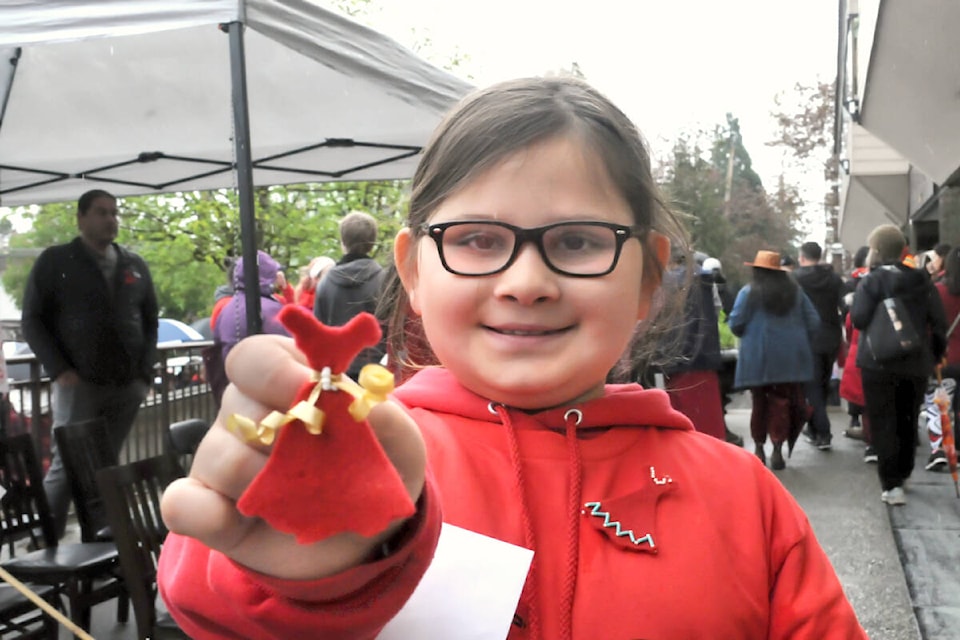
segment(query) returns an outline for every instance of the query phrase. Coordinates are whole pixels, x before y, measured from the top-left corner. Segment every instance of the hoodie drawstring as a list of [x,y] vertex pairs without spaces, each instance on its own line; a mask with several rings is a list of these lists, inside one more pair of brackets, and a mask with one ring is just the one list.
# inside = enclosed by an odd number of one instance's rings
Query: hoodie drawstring
[[509,444],[512,464],[515,474],[515,478],[520,499],[522,523],[524,530],[524,545],[535,552],[528,575],[526,586],[530,607],[526,622],[530,637],[539,638],[538,596],[536,581],[537,556],[533,529],[525,489],[524,475],[520,455],[518,441],[507,409],[502,405],[490,403],[491,411],[497,414],[505,428]]
[[582,420],[582,411],[575,409],[566,411],[564,416],[568,458],[568,510],[567,565],[561,593],[560,617],[562,638],[569,640],[572,636],[572,623],[574,600],[578,571],[579,531],[581,508],[582,480],[582,461],[577,433],[577,427]]
[[[563,575],[560,604],[560,618],[561,640],[569,640],[572,636],[572,623],[574,599],[577,580],[582,483],[582,461],[576,427],[582,422],[582,411],[572,408],[564,414],[565,433],[568,455],[568,508],[567,555],[566,570]],[[528,505],[518,440],[507,409],[501,405],[491,403],[490,410],[499,416],[506,430],[522,511],[522,522],[524,529],[524,544],[535,552],[527,582],[527,591],[530,608],[527,623],[530,638],[540,638],[538,591],[536,583],[537,562],[535,536]]]

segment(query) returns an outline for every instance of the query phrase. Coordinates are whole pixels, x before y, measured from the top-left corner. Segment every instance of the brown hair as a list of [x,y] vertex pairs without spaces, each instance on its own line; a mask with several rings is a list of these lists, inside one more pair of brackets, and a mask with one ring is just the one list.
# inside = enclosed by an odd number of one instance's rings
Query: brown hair
[[352,211],[342,218],[339,224],[341,242],[349,254],[368,255],[373,249],[377,242],[378,226],[375,218],[370,214],[360,211]]
[[882,263],[893,263],[899,261],[904,248],[906,245],[906,240],[900,228],[891,224],[884,224],[877,227],[869,234],[867,243],[869,247],[875,251]]
[[[497,84],[469,95],[445,117],[426,146],[413,179],[407,224],[416,236],[423,235],[419,227],[457,189],[517,151],[554,137],[567,136],[580,140],[600,158],[613,183],[630,206],[636,225],[644,229],[640,240],[644,247],[644,277],[661,280],[662,270],[648,232],[657,231],[686,246],[686,231],[666,206],[652,177],[650,156],[642,136],[626,115],[593,87],[573,77],[521,78]],[[398,278],[393,275],[383,301],[391,307],[389,341],[393,357],[409,367],[437,364],[422,334],[422,326],[409,310],[409,302]],[[641,355],[634,350],[632,359]]]

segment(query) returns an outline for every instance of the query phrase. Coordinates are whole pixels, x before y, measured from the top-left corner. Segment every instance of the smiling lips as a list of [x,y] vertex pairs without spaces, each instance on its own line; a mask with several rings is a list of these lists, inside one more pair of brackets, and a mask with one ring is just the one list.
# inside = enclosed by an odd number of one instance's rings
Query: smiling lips
[[485,324],[485,328],[499,334],[511,336],[530,337],[535,337],[555,335],[568,331],[571,327],[563,327],[558,329],[538,328],[520,328],[500,327],[486,326]]

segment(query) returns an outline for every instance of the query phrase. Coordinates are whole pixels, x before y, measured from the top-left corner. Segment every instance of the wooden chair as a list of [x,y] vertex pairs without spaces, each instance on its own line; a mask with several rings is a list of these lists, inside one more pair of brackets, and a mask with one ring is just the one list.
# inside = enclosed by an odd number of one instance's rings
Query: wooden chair
[[105,418],[97,418],[89,420],[60,426],[53,430],[57,446],[70,487],[83,542],[111,541],[112,537],[96,481],[96,470],[115,465],[119,462],[110,442]]
[[176,454],[184,469],[189,469],[198,446],[210,428],[210,422],[197,418],[191,418],[169,424],[167,435],[169,450]]
[[[14,638],[36,640],[58,640],[58,623],[9,584],[0,584],[0,639]],[[62,604],[55,588],[47,585],[28,585],[36,594],[50,603],[58,610],[62,610]]]
[[121,566],[136,618],[138,638],[144,640],[151,638],[160,640],[188,638],[159,601],[156,582],[156,569],[163,542],[168,532],[160,516],[160,500],[164,489],[174,480],[185,474],[173,455],[161,455],[97,471],[97,480],[120,557]]
[[18,537],[27,536],[35,550],[18,555],[1,564],[15,578],[30,584],[51,586],[66,597],[71,619],[83,629],[89,630],[92,605],[118,598],[117,620],[127,622],[129,608],[125,587],[118,573],[119,555],[116,546],[109,542],[58,544],[53,520],[43,488],[41,468],[29,433],[0,439],[0,482],[7,491],[0,499],[0,534]]

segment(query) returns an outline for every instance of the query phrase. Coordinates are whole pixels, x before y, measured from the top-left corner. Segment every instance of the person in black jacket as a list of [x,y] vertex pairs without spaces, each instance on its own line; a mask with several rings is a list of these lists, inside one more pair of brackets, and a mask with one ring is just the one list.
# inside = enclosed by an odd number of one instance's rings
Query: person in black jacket
[[827,399],[829,395],[832,373],[842,342],[842,322],[841,309],[843,304],[844,286],[842,279],[829,264],[821,264],[822,250],[817,242],[806,242],[801,247],[799,257],[799,267],[793,270],[794,277],[818,312],[821,322],[812,344],[814,359],[814,379],[805,385],[807,401],[813,410],[805,436],[820,450],[830,449],[832,440],[831,427],[827,411]]
[[[149,269],[141,257],[114,243],[118,230],[117,198],[104,190],[91,190],[80,196],[76,218],[80,235],[70,243],[49,247],[39,255],[28,278],[23,299],[22,327],[26,340],[53,382],[52,410],[53,428],[98,417],[105,417],[112,447],[118,454],[153,380],[158,327],[158,305]],[[51,464],[43,483],[59,535],[65,532],[70,492],[60,456],[53,439]]]
[[689,287],[686,293],[683,318],[666,340],[665,349],[671,358],[662,368],[665,386],[673,407],[691,419],[697,431],[711,435],[724,441],[729,433],[725,423],[718,371],[722,368],[717,312],[714,302],[713,274],[703,272],[701,265],[694,261],[688,272],[687,254],[682,246],[675,245],[671,251],[671,263],[664,275],[663,287],[666,295],[681,295],[685,287]]
[[[895,225],[882,225],[873,230],[868,239],[870,250],[869,265],[877,265],[861,280],[854,297],[850,315],[853,326],[860,330],[856,363],[861,370],[866,414],[869,420],[873,447],[878,457],[878,473],[882,487],[881,500],[889,505],[902,505],[907,502],[902,485],[912,472],[916,455],[918,415],[928,378],[934,371],[934,365],[945,355],[947,322],[941,300],[927,273],[903,264],[900,257],[907,241]],[[907,355],[891,360],[878,360],[874,355],[868,339],[868,328],[876,310],[886,297],[899,298],[907,309],[908,320],[920,338],[920,347]]]
[[[316,318],[328,326],[341,326],[361,312],[375,313],[381,296],[386,271],[369,255],[377,244],[378,226],[374,217],[364,212],[355,211],[346,215],[341,221],[339,226],[343,256],[326,274],[317,285],[313,311]],[[364,350],[353,362],[346,373],[355,380],[361,368],[368,363],[378,363],[385,353],[385,338],[378,346]]]

